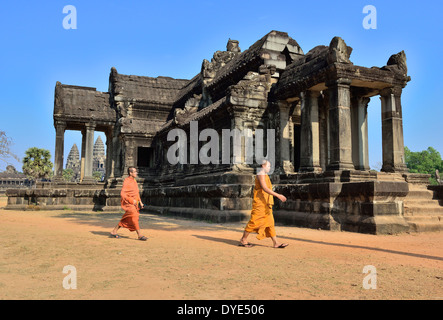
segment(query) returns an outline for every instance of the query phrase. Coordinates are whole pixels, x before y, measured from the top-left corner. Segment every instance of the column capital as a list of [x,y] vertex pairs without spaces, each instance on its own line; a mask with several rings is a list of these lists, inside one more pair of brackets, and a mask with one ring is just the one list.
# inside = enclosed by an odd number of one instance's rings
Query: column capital
[[327,80],[325,83],[326,87],[330,87],[341,86],[345,86],[349,87],[352,81],[351,79],[345,78],[337,78],[335,79]]
[[380,91],[380,96],[384,97],[392,94],[395,96],[400,96],[402,92],[402,88],[400,86],[397,86],[393,87],[385,88],[381,90]]
[[95,130],[96,124],[95,122],[87,122],[89,123],[85,123],[85,128],[88,130]]
[[277,103],[278,109],[281,110],[289,110],[289,109],[291,106],[291,104],[285,100],[279,100]]
[[362,104],[363,105],[367,108],[370,101],[370,97],[361,97],[360,100]]
[[354,107],[363,107],[367,108],[370,101],[370,97],[358,96],[357,97],[353,97],[351,101],[355,102],[356,104],[355,103]]
[[65,130],[67,125],[66,121],[60,120],[56,120],[54,123],[54,124],[56,128],[57,130],[57,128]]
[[321,95],[321,91],[315,90],[308,90],[305,92],[309,95],[311,96],[309,97],[315,98],[319,97]]

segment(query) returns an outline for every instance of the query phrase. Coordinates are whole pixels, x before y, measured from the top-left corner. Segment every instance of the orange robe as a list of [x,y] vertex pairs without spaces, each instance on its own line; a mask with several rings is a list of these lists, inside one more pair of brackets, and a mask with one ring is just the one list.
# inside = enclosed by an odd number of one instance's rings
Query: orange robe
[[[274,219],[272,211],[272,206],[274,205],[274,201],[273,196],[265,192],[261,186],[258,177],[256,177],[253,197],[253,201],[251,214],[251,218],[246,226],[245,231],[250,232],[254,232],[258,233],[257,238],[260,240],[266,237],[275,237],[276,235],[274,224]],[[266,175],[265,180],[267,187],[272,190],[272,185],[270,179],[268,175]]]
[[[121,206],[125,213],[122,217],[119,223],[119,226],[129,229],[131,231],[139,230],[139,202],[141,201],[139,193],[139,189],[136,180],[132,177],[128,177],[123,181],[123,186],[121,192]],[[134,200],[136,200],[138,204],[134,205]]]

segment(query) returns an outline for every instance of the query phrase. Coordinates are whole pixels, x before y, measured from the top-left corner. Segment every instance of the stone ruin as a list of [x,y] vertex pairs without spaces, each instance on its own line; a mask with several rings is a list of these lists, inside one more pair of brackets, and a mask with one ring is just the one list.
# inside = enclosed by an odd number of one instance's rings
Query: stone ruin
[[[33,203],[49,209],[98,210],[113,212],[120,210],[120,189],[129,165],[138,167],[141,193],[148,212],[208,220],[218,222],[241,221],[249,218],[256,165],[244,163],[214,164],[170,164],[166,158],[167,150],[174,142],[166,138],[171,129],[180,128],[189,134],[192,121],[198,121],[198,130],[215,129],[220,135],[223,129],[275,129],[275,169],[271,177],[275,190],[288,198],[287,203],[275,202],[274,213],[276,222],[294,226],[379,234],[413,231],[443,230],[443,188],[427,189],[429,175],[409,173],[405,164],[401,96],[410,78],[407,73],[406,55],[403,51],[390,57],[385,66],[371,68],[354,65],[350,59],[352,48],[339,37],[334,37],[328,46],[320,45],[305,53],[297,42],[285,32],[271,31],[242,52],[237,40],[229,40],[225,51],[216,51],[211,60],[203,60],[201,70],[191,80],[119,74],[115,68],[111,68],[108,92],[99,92],[94,88],[69,85],[58,82],[55,87],[54,114],[55,138],[55,177],[51,183],[41,184],[32,191],[8,190],[8,209],[22,209]],[[383,165],[380,173],[369,169],[368,152],[368,102],[375,97],[380,97],[380,112],[382,119],[382,143]],[[66,183],[61,180],[65,129],[82,131],[80,183]],[[104,184],[92,180],[93,160],[93,139],[95,130],[106,134],[106,171]]]

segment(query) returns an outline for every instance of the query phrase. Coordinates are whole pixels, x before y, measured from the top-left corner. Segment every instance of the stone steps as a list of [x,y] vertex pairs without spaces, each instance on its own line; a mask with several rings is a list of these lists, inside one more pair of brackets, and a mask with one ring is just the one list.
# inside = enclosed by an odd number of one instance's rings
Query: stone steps
[[434,193],[430,190],[426,189],[422,186],[417,186],[411,185],[410,191],[404,201],[404,218],[410,227],[410,231],[417,232],[422,232],[443,231],[443,206],[440,200],[434,198]]
[[434,192],[428,189],[424,186],[419,186],[411,185],[410,190],[403,202],[404,204],[404,212],[405,216],[412,215],[428,215],[435,214],[443,216],[443,206],[439,200],[434,198]]
[[404,217],[405,221],[409,224],[410,228],[410,231],[419,232],[439,231],[443,231],[443,215],[441,216],[406,216]]
[[420,202],[416,202],[418,203],[404,203],[404,212],[405,216],[410,215],[428,215],[439,214],[443,216],[443,207],[439,206],[438,204],[434,205],[424,204]]

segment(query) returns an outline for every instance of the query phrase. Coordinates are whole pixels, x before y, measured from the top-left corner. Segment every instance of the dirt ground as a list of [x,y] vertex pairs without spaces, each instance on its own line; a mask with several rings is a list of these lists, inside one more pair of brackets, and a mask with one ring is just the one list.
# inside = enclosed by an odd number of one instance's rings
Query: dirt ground
[[[136,234],[125,229],[120,231],[121,239],[108,238],[109,232],[120,220],[121,214],[93,213],[80,213],[69,210],[57,211],[17,211],[3,210],[7,199],[0,196],[0,299],[144,299],[167,300],[171,299],[218,300],[262,299],[266,300],[321,299],[443,299],[443,232],[380,236],[276,226],[278,237],[291,245],[284,249],[272,249],[270,239],[258,241],[253,234],[249,239],[255,246],[250,249],[237,246],[244,227],[243,223],[217,224],[146,214],[140,216],[140,225],[148,239],[144,242],[136,240]],[[64,278],[75,273],[62,273],[66,265],[75,266],[77,289],[65,289],[63,285]],[[376,268],[376,289],[365,289],[363,284],[368,282],[363,270],[368,264]]]

